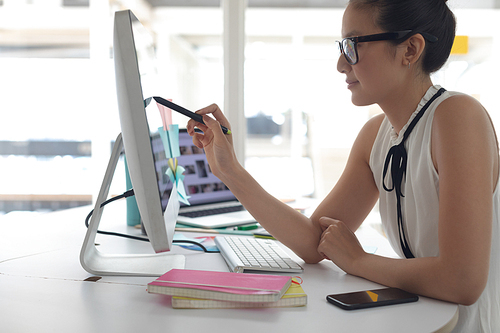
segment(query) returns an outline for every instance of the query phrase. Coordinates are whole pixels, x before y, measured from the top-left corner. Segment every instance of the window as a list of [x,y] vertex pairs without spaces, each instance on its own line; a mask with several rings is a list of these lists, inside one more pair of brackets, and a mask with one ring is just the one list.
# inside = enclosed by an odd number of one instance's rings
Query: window
[[[100,186],[113,141],[120,130],[115,96],[112,56],[112,14],[122,8],[120,1],[106,2],[73,1],[0,0],[0,61],[2,97],[0,122],[0,211],[58,209],[90,203]],[[344,77],[336,71],[338,55],[334,41],[339,38],[343,8],[270,8],[250,2],[246,12],[245,89],[245,116],[247,120],[246,167],[270,192],[279,197],[302,196],[324,197],[334,185],[343,170],[352,143],[366,119],[381,111],[375,106],[360,108],[352,106]],[[164,75],[164,96],[193,111],[214,102],[224,108],[223,41],[222,11],[216,1],[200,6],[181,7],[175,0],[170,7],[151,0],[151,6],[131,8],[156,38],[160,74]],[[500,74],[497,58],[500,51],[500,33],[494,24],[499,21],[500,11],[482,1],[473,8],[458,2],[454,11],[458,20],[458,35],[468,36],[468,53],[453,54],[443,69],[434,75],[434,81],[448,89],[461,91],[477,97],[489,111],[496,126],[500,129],[500,113],[495,80]],[[124,171],[117,171],[115,194],[124,190]],[[188,120],[180,115],[173,119],[182,126]]]

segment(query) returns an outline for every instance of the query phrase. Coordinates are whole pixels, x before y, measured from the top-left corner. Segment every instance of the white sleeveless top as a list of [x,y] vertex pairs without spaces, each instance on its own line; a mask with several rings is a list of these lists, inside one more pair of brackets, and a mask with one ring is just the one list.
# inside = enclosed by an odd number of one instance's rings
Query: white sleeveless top
[[[409,247],[416,258],[439,256],[438,231],[439,203],[439,176],[434,167],[431,155],[431,136],[432,126],[435,110],[440,103],[449,97],[460,93],[446,91],[430,105],[409,136],[405,143],[408,154],[408,161],[406,173],[406,181],[403,180],[402,191],[404,196],[401,200],[404,227]],[[499,187],[497,183],[493,196],[493,220],[491,254],[488,282],[484,291],[478,301],[470,306],[459,306],[459,319],[454,332],[500,332],[500,232],[499,228],[500,214],[500,202]],[[395,191],[388,192],[383,189],[383,168],[386,156],[391,147],[400,143],[408,126],[421,109],[441,87],[433,85],[426,93],[420,102],[416,110],[398,135],[393,129],[387,117],[383,120],[371,151],[370,164],[379,193],[379,201],[382,223],[392,248],[404,259],[399,238]],[[390,171],[386,176],[386,185],[391,186]]]

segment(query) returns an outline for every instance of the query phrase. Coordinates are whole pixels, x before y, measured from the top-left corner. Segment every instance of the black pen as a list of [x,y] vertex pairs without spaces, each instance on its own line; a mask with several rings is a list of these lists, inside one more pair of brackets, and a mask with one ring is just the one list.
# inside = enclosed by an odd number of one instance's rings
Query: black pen
[[[194,120],[203,124],[205,124],[202,115],[197,114],[182,107],[176,104],[161,97],[155,96],[151,98],[155,99],[154,100],[162,105],[180,113]],[[224,126],[221,125],[221,128],[224,134],[229,135],[227,134],[232,134],[231,130],[230,130]]]

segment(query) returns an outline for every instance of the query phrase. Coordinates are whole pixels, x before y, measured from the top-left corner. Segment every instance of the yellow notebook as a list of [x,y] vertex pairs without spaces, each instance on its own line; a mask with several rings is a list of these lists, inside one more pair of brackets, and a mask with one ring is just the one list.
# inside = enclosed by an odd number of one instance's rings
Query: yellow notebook
[[172,307],[178,309],[210,309],[245,308],[259,308],[282,307],[294,307],[305,306],[307,303],[307,297],[301,285],[297,283],[296,279],[293,278],[294,283],[291,284],[287,291],[280,300],[269,302],[247,302],[225,301],[206,299],[202,299],[173,296],[172,299]]

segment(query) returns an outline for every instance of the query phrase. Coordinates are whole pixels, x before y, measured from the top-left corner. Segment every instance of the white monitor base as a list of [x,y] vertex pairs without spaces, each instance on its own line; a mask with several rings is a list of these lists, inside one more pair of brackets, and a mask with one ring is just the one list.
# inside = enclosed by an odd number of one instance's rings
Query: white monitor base
[[123,145],[121,132],[116,139],[110,159],[89,225],[81,251],[80,256],[80,261],[83,268],[90,273],[97,275],[115,275],[138,276],[161,276],[172,268],[183,269],[185,266],[185,257],[182,255],[176,255],[168,253],[162,253],[149,255],[143,254],[124,255],[118,254],[104,254],[97,250],[95,244],[95,240],[103,209],[101,205],[106,199],[109,193],[110,186]]

